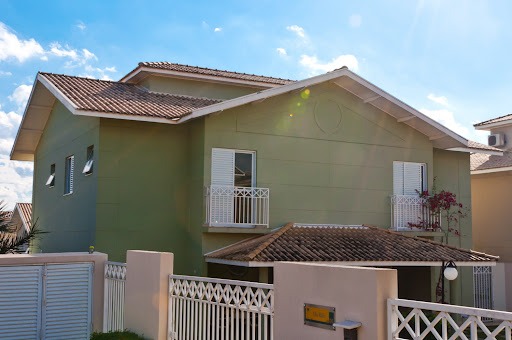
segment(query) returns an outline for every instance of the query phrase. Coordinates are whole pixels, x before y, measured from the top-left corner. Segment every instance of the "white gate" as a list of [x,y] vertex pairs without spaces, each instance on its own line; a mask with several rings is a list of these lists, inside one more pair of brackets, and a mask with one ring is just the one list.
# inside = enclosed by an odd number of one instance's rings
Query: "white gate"
[[249,282],[177,275],[169,275],[169,310],[168,333],[169,339],[214,339],[218,340],[233,339],[241,340],[258,339],[266,340],[273,339],[273,295],[273,285]]
[[478,308],[493,309],[493,301],[492,278],[492,267],[488,266],[477,266],[473,268],[474,297],[474,306]]
[[125,292],[126,270],[126,263],[123,263],[107,261],[105,265],[104,278],[104,311],[103,332],[120,331],[124,330],[124,310]]
[[0,339],[89,339],[91,329],[92,263],[75,263],[71,264],[61,264],[6,266],[0,267]]

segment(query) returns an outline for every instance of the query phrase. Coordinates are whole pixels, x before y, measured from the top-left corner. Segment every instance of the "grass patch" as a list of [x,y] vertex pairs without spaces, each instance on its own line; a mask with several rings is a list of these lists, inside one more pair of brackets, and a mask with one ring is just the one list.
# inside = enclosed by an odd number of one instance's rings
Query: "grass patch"
[[116,332],[100,333],[96,333],[96,332],[92,334],[90,340],[147,340],[147,339],[135,333],[128,331],[114,331]]

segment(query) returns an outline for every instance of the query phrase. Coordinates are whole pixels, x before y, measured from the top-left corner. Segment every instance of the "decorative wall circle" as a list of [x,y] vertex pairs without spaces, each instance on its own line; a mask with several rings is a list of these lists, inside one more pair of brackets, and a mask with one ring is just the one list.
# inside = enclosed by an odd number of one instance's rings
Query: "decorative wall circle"
[[315,106],[314,111],[315,120],[317,125],[324,133],[328,134],[332,134],[339,130],[341,126],[342,116],[342,110],[338,103],[333,100],[329,99],[325,99],[317,102]]

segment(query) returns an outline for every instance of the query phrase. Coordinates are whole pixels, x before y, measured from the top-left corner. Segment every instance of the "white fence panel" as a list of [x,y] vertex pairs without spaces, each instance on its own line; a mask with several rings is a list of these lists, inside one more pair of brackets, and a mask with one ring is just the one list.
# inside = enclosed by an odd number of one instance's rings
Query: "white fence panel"
[[109,261],[105,264],[104,301],[104,315],[103,330],[104,332],[115,331],[120,331],[124,330],[124,312],[125,292],[126,270],[126,263],[113,262]]
[[[433,303],[399,299],[388,299],[388,340],[409,339],[472,339],[485,339],[489,340],[496,339],[511,339],[512,329],[512,313],[485,309]],[[494,319],[493,325],[483,323],[485,318]]]
[[244,340],[259,339],[264,340],[273,339],[273,331],[274,299],[273,285],[240,281],[176,275],[170,275],[169,280],[169,339],[216,339],[220,340],[231,339]]
[[474,295],[474,306],[479,308],[492,309],[494,308],[493,303],[492,278],[492,267],[488,266],[477,266],[473,268]]

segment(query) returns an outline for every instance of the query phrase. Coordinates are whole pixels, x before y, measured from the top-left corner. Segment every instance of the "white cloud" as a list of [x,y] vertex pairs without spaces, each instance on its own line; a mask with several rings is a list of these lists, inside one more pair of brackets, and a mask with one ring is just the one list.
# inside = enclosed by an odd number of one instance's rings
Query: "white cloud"
[[117,70],[115,66],[111,66],[113,67],[105,67],[104,69],[105,71],[114,73],[118,71]]
[[296,34],[301,38],[305,38],[305,30],[301,27],[297,25],[290,25],[292,26],[287,26],[286,29],[290,31],[295,33]]
[[85,61],[90,60],[98,60],[98,59],[95,54],[84,48],[83,50],[82,48],[83,57]]
[[309,70],[311,74],[317,74],[324,73],[346,66],[350,69],[354,71],[358,71],[358,62],[357,58],[353,55],[341,55],[335,58],[328,62],[320,62],[316,56],[301,55],[300,64]]
[[0,69],[0,77],[5,77],[12,76],[12,73],[7,71],[1,71]]
[[462,136],[467,137],[471,135],[470,130],[465,126],[456,121],[453,112],[445,109],[432,110],[423,108],[419,111],[431,118],[440,123],[451,130]]
[[78,54],[76,50],[75,49],[71,49],[70,47],[66,45],[65,47],[61,46],[61,44],[57,42],[54,42],[50,44],[50,50],[49,52],[53,55],[59,57],[67,57],[72,59],[73,60],[77,60],[78,58]]
[[443,106],[448,107],[449,105],[447,97],[443,96],[437,96],[431,93],[432,94],[428,94],[427,98],[432,101]]
[[354,14],[349,17],[349,25],[354,28],[356,28],[360,27],[362,23],[362,19],[361,15],[355,14]]
[[0,134],[0,138],[10,137],[13,136],[13,132],[16,130],[20,123],[22,119],[20,115],[12,111],[8,112],[0,111],[0,127],[1,129]]
[[[13,208],[16,202],[31,202],[32,190],[32,163],[29,163],[21,165],[22,162],[9,161],[7,157],[1,156],[0,161],[0,177],[2,180],[0,183],[0,201],[4,202],[9,210]],[[0,139],[0,150],[2,143]]]
[[222,30],[222,28],[220,27],[216,27],[214,30],[214,32],[221,32]]
[[277,53],[282,56],[287,56],[287,53],[286,49],[279,47],[281,48],[276,48]]
[[75,26],[82,31],[84,31],[87,27],[82,21],[78,21],[78,22]]
[[24,108],[27,102],[30,95],[32,89],[32,85],[19,85],[13,92],[9,97],[8,95],[8,99],[13,102],[19,107],[17,108]]
[[10,30],[4,23],[0,22],[0,61],[12,59],[16,59],[21,63],[31,58],[44,55],[44,50],[42,46],[36,41],[32,38],[27,40],[20,40],[13,31]]

